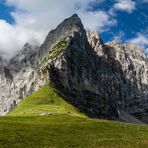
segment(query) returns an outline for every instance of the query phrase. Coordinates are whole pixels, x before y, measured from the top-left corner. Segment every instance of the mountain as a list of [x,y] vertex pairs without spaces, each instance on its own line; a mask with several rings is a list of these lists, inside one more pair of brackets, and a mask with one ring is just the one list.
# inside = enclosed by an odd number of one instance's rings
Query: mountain
[[28,95],[32,93],[31,86],[35,80],[36,77],[35,72],[37,68],[37,58],[36,60],[37,51],[38,47],[31,47],[28,43],[26,44],[25,44],[22,50],[6,64],[3,64],[3,60],[1,61],[0,78],[0,115],[4,115],[10,111],[24,98]]
[[9,61],[7,65],[0,60],[0,94],[1,92],[0,101],[0,115],[4,115],[13,109],[22,99],[31,94],[49,82],[57,93],[68,102],[90,117],[121,120],[133,122],[148,122],[148,60],[144,53],[144,49],[140,47],[132,45],[123,45],[115,41],[105,44],[99,35],[95,32],[86,33],[86,32],[80,19],[75,13],[73,16],[65,20],[54,30],[50,31],[41,47],[33,47],[27,44],[24,47],[18,54]]

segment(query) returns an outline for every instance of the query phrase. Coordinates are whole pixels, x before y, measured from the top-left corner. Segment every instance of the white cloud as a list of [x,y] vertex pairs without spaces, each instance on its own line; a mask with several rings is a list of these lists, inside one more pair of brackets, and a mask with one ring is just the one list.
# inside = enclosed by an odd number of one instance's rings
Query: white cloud
[[123,42],[124,36],[125,38],[125,33],[122,31],[120,31],[116,34],[114,34],[113,40],[116,40],[120,42]]
[[132,39],[131,38],[128,42],[132,44],[137,44],[135,45],[143,46],[145,49],[145,53],[148,54],[148,36],[144,34],[140,33],[138,33],[136,37]]
[[112,26],[116,25],[117,21],[109,16],[106,12],[99,10],[101,11],[93,12],[87,12],[87,13],[82,11],[82,13],[80,10],[79,14],[83,22],[83,25],[84,23],[86,29],[90,31],[94,30],[92,31],[96,30],[100,32],[102,32],[106,31]]
[[42,40],[42,36],[43,36],[41,32],[40,34],[36,32],[35,31],[20,27],[21,26],[15,26],[14,24],[14,26],[8,23],[4,20],[0,20],[0,35],[1,33],[0,40],[0,53],[6,54],[9,58],[10,55],[10,57],[14,55],[15,53],[16,52],[21,49],[24,44],[29,40],[32,44],[36,43],[36,41],[40,41]]
[[90,7],[89,3],[96,3],[98,4],[103,2],[105,0],[65,0],[61,1],[57,0],[6,0],[6,5],[13,6],[16,8],[15,12],[10,13],[14,19],[16,23],[12,25],[3,20],[0,20],[0,34],[4,34],[0,37],[0,49],[2,52],[9,53],[10,55],[21,48],[25,42],[32,40],[36,40],[40,42],[39,43],[43,42],[43,40],[49,31],[50,30],[54,28],[64,19],[70,16],[74,13],[78,13],[78,14],[81,18],[84,25],[88,30],[94,30],[105,31],[105,28],[108,28],[116,24],[116,20],[115,20],[109,16],[110,15],[105,12],[100,10],[93,12],[88,11],[89,6]]
[[139,32],[135,38],[129,40],[130,43],[139,45],[144,46],[148,46],[148,37],[145,35],[140,33]]
[[130,13],[132,13],[136,8],[136,2],[135,2],[132,0],[117,0],[117,4],[116,2],[113,7],[114,10],[123,11]]

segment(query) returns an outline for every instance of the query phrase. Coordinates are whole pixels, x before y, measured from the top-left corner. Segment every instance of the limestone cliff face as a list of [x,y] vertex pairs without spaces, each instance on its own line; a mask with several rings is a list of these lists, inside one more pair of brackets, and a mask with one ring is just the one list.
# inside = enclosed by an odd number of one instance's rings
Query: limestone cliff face
[[10,111],[24,98],[29,94],[33,92],[31,89],[32,89],[33,82],[35,81],[36,75],[36,69],[37,65],[36,52],[38,50],[34,50],[38,47],[32,47],[28,44],[26,44],[22,50],[6,64],[3,64],[3,62],[1,62],[0,71],[0,115],[4,115]]
[[[116,100],[117,106],[117,107],[119,118],[120,116],[122,111],[125,111],[131,115],[145,122],[148,122],[148,111],[147,113],[148,107],[148,64],[146,55],[144,53],[144,49],[140,47],[132,45],[122,45],[122,44],[115,41],[110,42],[106,45],[103,44],[98,37],[96,37],[97,43],[96,41],[96,46],[92,46],[95,50],[97,55],[100,57],[101,56],[106,58],[107,62],[109,62],[109,66],[111,69],[108,68],[106,74],[99,78],[100,82],[105,87],[107,87],[103,90],[109,95],[107,99],[113,98],[115,102]],[[91,38],[89,34],[88,39],[90,43],[92,40],[92,36]],[[94,39],[94,33],[89,33],[92,34]],[[105,65],[102,69],[103,70],[105,69]]]
[[120,98],[120,103],[123,109],[127,112],[135,116],[143,121],[148,122],[148,63],[147,58],[144,53],[144,49],[140,47],[132,45],[123,45],[114,41],[115,42],[112,42],[107,45],[109,49],[112,53],[112,57],[117,61],[120,63],[122,70],[125,76],[125,84],[122,84],[119,80],[121,88],[120,93],[121,91]]
[[[40,87],[50,81],[50,82],[59,94],[63,96],[63,98],[78,108],[82,112],[91,117],[114,119],[132,118],[139,119],[144,122],[148,122],[148,61],[141,47],[130,45],[123,45],[114,41],[107,44],[104,44],[100,37],[96,32],[86,33],[79,17],[76,14],[71,17],[63,21],[56,29],[51,31],[46,38],[46,39],[39,50],[29,50],[29,55],[24,50],[10,61],[7,67],[0,65],[0,76],[5,78],[0,79],[5,86],[1,86],[0,90],[3,95],[0,96],[1,103],[0,106],[0,114],[4,114],[9,111],[8,106],[12,108],[23,98],[27,95],[35,91]],[[9,93],[9,97],[5,95]],[[4,111],[6,107],[8,111]],[[22,55],[25,56],[25,61]],[[3,93],[5,89],[7,92]]]

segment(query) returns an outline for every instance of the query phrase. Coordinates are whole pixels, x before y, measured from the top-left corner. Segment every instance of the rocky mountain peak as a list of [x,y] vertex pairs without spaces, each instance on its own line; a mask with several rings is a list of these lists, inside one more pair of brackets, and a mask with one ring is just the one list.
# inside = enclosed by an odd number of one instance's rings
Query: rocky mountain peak
[[90,45],[95,51],[97,54],[97,55],[102,56],[104,55],[105,51],[104,52],[105,46],[100,36],[97,31],[92,31],[94,32],[88,32],[87,35],[88,41]]
[[81,34],[82,37],[85,36],[86,32],[85,33],[84,27],[80,19],[77,14],[75,14],[70,17],[71,18],[66,19],[60,24],[56,27],[56,29],[50,31],[46,38],[44,43],[42,45],[39,52],[39,59],[42,60],[46,55],[49,51],[51,49],[52,45],[56,44],[59,40],[67,36],[69,37],[70,36],[74,36],[75,33]]
[[92,32],[88,32],[87,35],[89,43],[93,49],[94,48],[99,44],[103,42],[102,41],[98,33],[96,32],[98,31],[94,31]]

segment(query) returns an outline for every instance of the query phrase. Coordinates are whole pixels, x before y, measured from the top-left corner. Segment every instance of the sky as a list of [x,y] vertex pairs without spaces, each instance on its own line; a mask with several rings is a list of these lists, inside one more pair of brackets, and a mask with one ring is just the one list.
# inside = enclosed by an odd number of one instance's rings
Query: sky
[[98,31],[104,41],[107,42],[113,40],[117,40],[123,43],[127,43],[136,44],[145,47],[145,53],[148,54],[148,0],[0,0],[0,54],[3,54],[11,58],[18,50],[22,49],[23,45],[27,42],[34,44],[41,44],[50,30],[55,28],[58,24],[66,18],[71,16],[72,14],[77,13],[81,19],[84,26],[87,31]]

